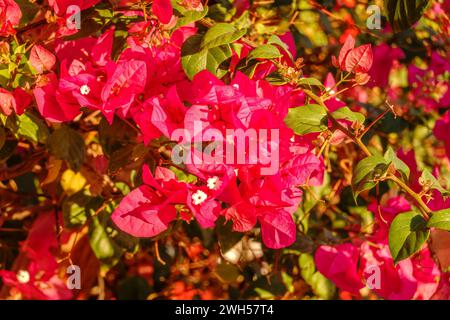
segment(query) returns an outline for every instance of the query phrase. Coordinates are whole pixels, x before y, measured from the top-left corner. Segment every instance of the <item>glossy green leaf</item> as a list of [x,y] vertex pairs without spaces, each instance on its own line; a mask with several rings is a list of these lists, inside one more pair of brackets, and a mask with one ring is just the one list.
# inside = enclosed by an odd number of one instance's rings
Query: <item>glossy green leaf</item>
[[278,58],[282,56],[279,50],[276,46],[269,44],[264,44],[252,50],[249,54],[247,58],[248,60],[257,59],[273,59]]
[[302,78],[297,81],[297,84],[300,85],[305,85],[310,87],[312,86],[316,86],[324,88],[324,86],[318,79],[310,77],[311,78]]
[[295,133],[301,135],[314,132],[320,132],[326,130],[328,126],[327,110],[322,106],[314,104],[307,105],[289,109],[288,114],[284,120],[287,126],[291,128]]
[[351,109],[345,106],[333,112],[332,114],[335,119],[340,119],[347,120],[353,122],[357,122],[361,124],[365,123],[365,117],[362,113],[352,111]]
[[265,80],[269,82],[270,84],[279,86],[282,85],[286,84],[288,82],[282,74],[278,71],[274,71],[265,78]]
[[91,247],[97,257],[105,266],[110,267],[116,264],[125,252],[134,252],[138,249],[139,239],[133,237],[116,228],[110,217],[111,213],[117,204],[111,203],[97,215],[92,217],[89,227],[89,238]]
[[120,250],[108,236],[108,234],[105,229],[104,225],[100,222],[99,217],[95,216],[92,219],[89,229],[89,238],[91,247],[96,257],[101,260],[107,260],[115,257],[117,251]]
[[430,233],[427,227],[427,223],[421,214],[411,210],[410,212],[402,213],[396,216],[390,227],[389,234],[389,248],[394,262],[396,263],[411,256],[420,250],[428,238]]
[[62,205],[62,211],[64,223],[64,227],[71,228],[78,227],[84,225],[89,217],[93,215],[98,208],[102,205],[103,201],[102,197],[95,197],[90,195],[86,189],[84,189],[66,198]]
[[386,152],[384,156],[385,160],[392,163],[397,171],[400,172],[401,175],[404,181],[407,182],[409,181],[410,171],[410,170],[406,163],[404,162],[399,158],[397,156],[394,151],[391,147],[389,147]]
[[365,158],[360,161],[355,168],[353,173],[352,182],[352,188],[355,198],[363,191],[368,190],[376,186],[377,182],[376,180],[384,176],[388,169],[390,163],[382,157],[377,155],[373,155]]
[[314,260],[314,259],[311,254],[302,253],[299,257],[299,261],[298,261],[302,278],[307,282],[311,281],[312,277],[316,271]]
[[232,43],[240,38],[246,33],[246,29],[237,30],[233,25],[225,23],[217,23],[208,30],[201,41],[200,46],[201,49],[209,49],[213,48]]
[[450,191],[445,189],[436,178],[429,170],[425,169],[424,169],[422,173],[421,178],[427,185],[430,185],[430,188],[438,191],[445,197],[446,197],[450,196]]
[[206,5],[202,11],[192,10],[187,10],[183,7],[178,5],[179,4],[173,4],[174,9],[180,13],[182,15],[177,20],[176,26],[175,26],[174,30],[191,23],[200,20],[206,16],[208,12],[208,8]]
[[388,19],[395,31],[401,31],[409,28],[420,19],[422,14],[428,3],[428,0],[385,0],[385,9],[387,13]]
[[439,211],[433,212],[431,217],[430,218],[427,223],[427,227],[432,228],[436,228],[444,230],[450,231],[450,209],[445,209]]
[[203,38],[199,35],[195,35],[187,39],[182,48],[182,66],[187,76],[191,79],[198,73],[203,70],[207,70],[214,74],[220,78],[225,73],[221,73],[219,69],[220,65],[232,56],[232,52],[230,46],[228,45],[217,46],[212,48],[201,48],[200,44]]
[[269,44],[277,45],[278,47],[282,48],[287,55],[293,60],[293,57],[286,43],[285,43],[276,35],[271,35],[267,42]]
[[302,253],[299,257],[299,262],[300,272],[303,279],[310,285],[313,292],[317,297],[324,299],[330,299],[334,296],[336,289],[333,283],[324,276],[318,271],[316,269],[314,259],[312,255],[306,253]]
[[332,282],[319,272],[317,271],[318,272],[314,273],[311,279],[310,284],[315,295],[322,299],[328,300],[333,298],[334,295],[336,291],[336,287],[335,286]]
[[6,127],[12,131],[17,137],[21,137],[26,139],[34,143],[45,143],[49,135],[49,131],[44,121],[38,116],[31,112],[27,112],[21,115],[11,115],[7,118],[6,123]]

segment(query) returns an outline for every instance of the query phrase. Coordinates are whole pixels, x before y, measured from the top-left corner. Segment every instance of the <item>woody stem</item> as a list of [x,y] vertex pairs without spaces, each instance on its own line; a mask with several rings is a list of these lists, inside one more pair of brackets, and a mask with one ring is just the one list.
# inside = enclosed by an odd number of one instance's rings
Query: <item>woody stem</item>
[[401,180],[393,174],[389,174],[386,178],[394,182],[410,196],[413,198],[418,205],[421,212],[425,219],[428,220],[431,213],[430,209],[425,203],[422,199],[419,194],[418,194],[414,191],[406,184]]
[[[372,154],[365,144],[362,142],[361,138],[357,136],[349,130],[340,124],[330,113],[320,97],[316,95],[310,90],[304,89],[305,94],[327,110],[327,114],[330,120],[335,128],[341,131],[345,134],[353,141],[359,146],[366,156],[371,156]],[[390,174],[386,178],[396,183],[400,188],[414,199],[418,206],[424,218],[428,220],[431,213],[430,209],[425,203],[422,199],[420,195],[413,190],[405,183],[394,175]]]
[[328,117],[332,123],[333,126],[337,129],[341,131],[348,137],[357,144],[366,155],[367,156],[371,156],[372,154],[365,144],[362,141],[362,140],[349,130],[340,124],[331,114],[321,98],[313,93],[312,91],[305,89],[304,90],[305,94],[306,94],[312,99],[327,110],[327,113]]

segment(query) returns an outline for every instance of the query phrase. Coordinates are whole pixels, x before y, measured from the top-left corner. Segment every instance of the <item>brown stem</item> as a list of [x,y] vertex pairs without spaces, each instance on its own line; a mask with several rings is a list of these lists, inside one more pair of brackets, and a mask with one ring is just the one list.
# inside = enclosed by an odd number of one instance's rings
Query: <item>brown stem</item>
[[362,140],[349,130],[338,122],[331,114],[331,113],[327,111],[328,116],[334,127],[341,131],[354,142],[358,145],[365,154],[367,156],[372,156],[372,154],[365,144],[362,141]]
[[159,263],[163,264],[161,265],[166,265],[166,263],[161,257],[159,251],[158,241],[155,241],[154,244],[155,251],[156,257]]
[[409,195],[413,198],[418,205],[421,212],[425,219],[428,220],[431,213],[431,211],[427,205],[424,202],[421,197],[406,184],[401,180],[394,175],[390,173],[386,178],[394,182]]
[[383,112],[373,121],[367,126],[359,136],[360,137],[364,136],[377,122],[383,118],[384,118],[385,115],[391,111],[393,111],[390,107]]
[[[420,196],[406,184],[402,180],[398,179],[395,175],[391,174],[385,178],[394,182],[402,189],[413,198],[418,205],[421,212],[425,219],[429,219],[431,212],[430,208],[426,205]],[[372,154],[370,151],[362,141],[362,140],[349,130],[343,126],[332,116],[328,110],[327,111],[328,116],[334,127],[343,132],[358,145],[361,149],[367,156],[371,156]],[[316,95],[311,91],[304,89],[305,94],[306,94],[320,105],[326,109],[327,108],[320,97]]]
[[334,118],[330,112],[329,112],[327,107],[319,96],[315,95],[312,91],[305,89],[304,90],[305,94],[306,94],[312,99],[327,110],[327,114],[334,127],[341,131],[359,146],[364,153],[368,156],[372,155],[370,151],[361,140],[360,138],[359,138],[353,133],[349,130],[343,126]]

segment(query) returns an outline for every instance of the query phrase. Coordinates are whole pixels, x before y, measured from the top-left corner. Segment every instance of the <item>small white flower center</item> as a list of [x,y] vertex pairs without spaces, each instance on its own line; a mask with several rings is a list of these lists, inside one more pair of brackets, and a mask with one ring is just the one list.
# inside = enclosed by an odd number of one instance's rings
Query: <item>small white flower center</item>
[[88,85],[84,84],[86,85],[82,85],[80,88],[80,92],[82,95],[86,95],[90,93],[90,89]]
[[192,201],[194,205],[199,205],[204,202],[207,198],[207,194],[200,190],[197,190],[192,196]]
[[221,182],[217,176],[215,176],[207,179],[207,187],[211,190],[216,190],[220,188]]
[[30,281],[30,277],[29,273],[25,270],[21,270],[16,274],[17,279],[19,282],[24,284],[29,282]]

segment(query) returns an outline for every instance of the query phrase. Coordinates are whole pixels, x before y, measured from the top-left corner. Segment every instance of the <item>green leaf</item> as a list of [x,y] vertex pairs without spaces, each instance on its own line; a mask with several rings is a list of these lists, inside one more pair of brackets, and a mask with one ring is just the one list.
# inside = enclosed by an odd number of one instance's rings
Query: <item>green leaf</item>
[[410,27],[420,19],[422,14],[428,3],[428,0],[385,0],[385,9],[387,13],[388,19],[390,23],[395,31],[400,31],[408,29]]
[[412,211],[397,215],[390,226],[389,235],[389,248],[395,264],[402,260],[407,258],[418,252],[429,237],[429,231],[427,228],[427,223],[420,213]]
[[181,27],[190,23],[195,22],[200,20],[206,16],[208,12],[208,8],[209,7],[205,6],[204,10],[200,11],[194,10],[187,10],[181,6],[177,5],[178,4],[173,4],[174,9],[180,13],[183,16],[178,18],[175,28],[172,30],[175,30]]
[[251,28],[252,26],[252,21],[249,10],[245,10],[237,19],[232,19],[234,20],[230,22],[238,29]]
[[174,172],[176,176],[178,181],[184,182],[186,183],[195,184],[197,181],[198,180],[196,176],[185,172],[171,165],[170,170]]
[[227,263],[220,263],[215,267],[214,271],[220,280],[226,283],[232,283],[236,281],[240,274],[240,272],[237,266]]
[[293,279],[288,273],[284,272],[281,273],[282,279],[282,280],[288,291],[288,292],[293,293],[294,293],[295,289],[293,283]]
[[7,66],[3,65],[1,66],[0,67],[0,86],[5,87],[7,87],[9,80],[11,77],[11,73],[9,70]]
[[59,159],[67,161],[69,165],[73,170],[78,171],[84,162],[85,158],[85,146],[83,138],[78,132],[71,128],[67,126],[63,125],[62,127],[54,131],[50,136],[47,141],[49,152]]
[[114,186],[118,189],[119,189],[124,196],[126,195],[130,192],[130,188],[126,183],[119,181],[114,184]]
[[374,187],[378,182],[374,181],[380,178],[385,175],[388,169],[390,163],[388,162],[382,157],[378,155],[374,155],[365,158],[360,161],[355,168],[352,179],[352,188],[355,198],[363,191],[368,190]]
[[345,106],[333,112],[332,114],[335,119],[340,119],[347,120],[353,122],[357,122],[361,124],[365,123],[365,117],[362,113],[352,111],[351,109]]
[[358,207],[348,207],[348,210],[351,215],[357,217],[359,216],[361,228],[361,230],[363,230],[368,233],[372,233],[375,224],[374,221],[374,217],[372,212],[365,206],[362,206]]
[[14,47],[13,50],[14,55],[18,55],[18,54],[20,55],[26,53],[26,47],[27,47],[25,43],[22,44]]
[[410,171],[409,167],[399,158],[397,156],[394,151],[391,147],[389,147],[386,152],[384,156],[385,160],[392,163],[397,171],[399,171],[404,181],[407,182],[409,181]]
[[335,285],[328,279],[319,272],[317,271],[318,272],[314,273],[311,279],[310,284],[313,291],[315,295],[322,299],[328,300],[333,298],[334,294],[335,296],[336,289]]
[[200,48],[200,44],[203,38],[199,35],[194,35],[186,40],[182,48],[182,66],[187,76],[191,79],[198,73],[203,70],[207,70],[220,78],[224,73],[219,70],[220,65],[232,56],[232,52],[229,45],[224,45],[207,49],[209,48]]
[[308,283],[311,281],[312,277],[316,271],[314,260],[314,259],[311,254],[303,253],[299,256],[299,261],[300,271],[302,278]]
[[[278,71],[274,71],[265,78],[265,80],[269,82],[273,85],[283,85],[287,83],[287,81],[283,75]],[[254,73],[254,70],[253,71]]]
[[450,231],[450,209],[445,209],[439,211],[433,212],[432,216],[430,218],[427,223],[427,227],[430,228],[436,228],[444,230]]
[[314,104],[307,105],[289,109],[288,114],[284,120],[287,126],[291,128],[296,134],[303,135],[308,133],[325,131],[328,127],[327,110],[322,106]]
[[263,288],[255,288],[254,290],[258,295],[261,299],[266,300],[274,299],[275,297],[270,291],[262,289]]
[[68,228],[73,228],[81,226],[85,224],[87,220],[90,216],[94,215],[95,211],[101,206],[103,202],[103,198],[98,196],[97,197],[91,196],[87,190],[84,189],[66,198],[62,205],[62,211],[64,223],[64,226]]
[[106,2],[102,2],[97,5],[86,9],[82,11],[80,24],[81,28],[75,34],[64,37],[64,40],[75,40],[93,35],[100,31],[110,23],[113,17],[113,10],[112,5]]
[[26,0],[15,0],[15,1],[20,7],[20,9],[22,13],[22,17],[20,21],[20,26],[26,25],[27,23],[31,22],[38,12],[39,10],[39,6],[35,3],[31,3],[30,1]]
[[133,237],[116,228],[110,217],[111,213],[117,205],[114,202],[109,204],[97,215],[92,217],[89,227],[89,237],[91,248],[98,259],[108,268],[115,265],[120,259],[125,252],[137,252],[138,249],[139,239]]
[[430,171],[426,169],[424,169],[422,173],[421,178],[426,184],[430,184],[430,188],[439,191],[442,195],[442,196],[446,197],[450,196],[450,191],[445,189]]
[[277,47],[273,45],[269,44],[264,44],[252,50],[249,54],[247,58],[248,60],[257,59],[273,59],[281,57],[282,55]]
[[107,233],[111,241],[112,241],[123,250],[118,254],[121,254],[125,251],[134,253],[137,252],[138,247],[139,243],[139,239],[128,234],[124,232],[117,228],[115,224],[110,217],[115,208],[119,205],[113,201],[108,204],[103,211],[98,214],[100,221],[104,226]]
[[45,143],[49,135],[48,129],[44,121],[32,112],[27,112],[21,115],[13,115],[8,117],[6,121],[6,127],[17,136],[24,138],[34,143]]
[[302,78],[297,81],[298,85],[316,86],[324,88],[324,86],[318,79],[314,78],[310,77],[312,78]]
[[200,47],[202,49],[209,49],[217,47],[234,42],[240,38],[246,33],[246,29],[237,30],[233,25],[225,23],[217,23],[208,30],[204,36],[201,42]]
[[276,45],[282,48],[288,55],[291,59],[292,61],[293,59],[293,57],[286,43],[285,43],[276,35],[271,35],[267,43],[270,44]]
[[311,287],[314,294],[320,298],[325,299],[330,299],[334,296],[336,289],[333,283],[316,270],[314,259],[312,255],[306,253],[302,253],[299,257],[299,262],[300,272],[302,277]]
[[109,238],[104,225],[103,226],[98,216],[94,216],[89,227],[89,238],[91,247],[96,257],[101,260],[107,260],[111,259],[115,257],[118,250],[120,250],[110,238]]
[[230,44],[230,46],[235,53],[240,57],[242,52],[242,50],[244,47],[244,45],[240,43],[235,42],[235,43]]

